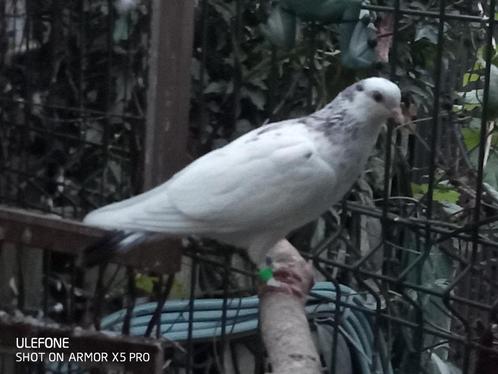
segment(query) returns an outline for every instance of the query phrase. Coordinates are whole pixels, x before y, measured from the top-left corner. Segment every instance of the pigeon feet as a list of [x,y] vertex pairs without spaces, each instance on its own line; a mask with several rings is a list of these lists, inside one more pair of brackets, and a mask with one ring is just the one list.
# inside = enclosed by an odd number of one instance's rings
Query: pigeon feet
[[303,290],[303,284],[304,280],[300,275],[295,272],[295,269],[291,268],[287,269],[282,267],[273,272],[273,277],[266,282],[266,284],[263,284],[260,290],[261,293],[270,292],[280,292],[288,294],[293,295],[299,298],[305,298],[307,294],[308,290]]

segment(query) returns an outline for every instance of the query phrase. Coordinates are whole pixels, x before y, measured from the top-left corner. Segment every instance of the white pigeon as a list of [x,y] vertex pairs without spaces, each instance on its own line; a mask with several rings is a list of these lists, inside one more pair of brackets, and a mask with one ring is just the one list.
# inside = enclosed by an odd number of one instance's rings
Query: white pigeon
[[[381,126],[390,118],[401,121],[400,95],[398,86],[383,78],[373,77],[358,82],[345,89],[328,105],[308,116],[268,124],[247,133],[221,148],[211,151],[193,162],[160,186],[134,197],[105,206],[90,213],[84,219],[85,224],[136,232],[140,235],[151,233],[164,233],[182,236],[192,235],[214,239],[247,250],[251,259],[258,265],[262,263],[268,250],[293,230],[317,218],[331,206],[340,200],[360,175],[375,143]],[[133,241],[128,238],[120,244],[122,248]]]

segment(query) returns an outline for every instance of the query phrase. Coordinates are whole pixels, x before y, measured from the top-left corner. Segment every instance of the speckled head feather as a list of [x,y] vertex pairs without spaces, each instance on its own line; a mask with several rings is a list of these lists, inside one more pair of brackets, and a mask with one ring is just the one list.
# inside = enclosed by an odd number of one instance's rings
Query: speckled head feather
[[401,94],[399,88],[393,83],[383,78],[379,78],[375,77],[362,80],[348,87],[344,90],[330,103],[322,109],[309,116],[318,120],[326,121],[329,127],[335,126],[339,124],[342,126],[354,126],[358,124],[367,123],[372,124],[375,128],[379,124],[385,123],[388,118],[394,118],[397,122],[401,121],[401,113],[400,106]]

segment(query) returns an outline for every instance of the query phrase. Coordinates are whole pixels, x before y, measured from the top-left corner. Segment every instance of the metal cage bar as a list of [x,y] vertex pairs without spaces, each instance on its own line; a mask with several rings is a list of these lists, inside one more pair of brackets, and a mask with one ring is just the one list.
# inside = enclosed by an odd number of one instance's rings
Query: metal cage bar
[[[82,185],[67,183],[72,165],[54,160],[54,173],[44,174],[32,166],[50,162],[52,155],[41,154],[41,163],[28,153],[1,156],[0,201],[54,212],[64,216],[79,217],[94,206],[122,198],[145,187],[149,188],[168,178],[185,163],[187,147],[197,154],[210,150],[219,138],[235,135],[243,119],[252,124],[293,115],[303,109],[312,110],[319,102],[314,86],[315,62],[334,57],[334,44],[326,54],[323,45],[333,32],[312,21],[306,25],[306,47],[283,52],[274,46],[255,53],[257,62],[247,64],[245,51],[266,41],[255,31],[270,9],[269,1],[213,0],[164,2],[152,0],[137,27],[152,49],[150,57],[131,47],[135,29],[125,27],[135,18],[121,15],[110,0],[101,1],[107,12],[92,19],[92,1],[70,2],[83,17],[67,20],[72,28],[80,30],[81,38],[68,41],[69,51],[74,45],[78,62],[69,58],[65,72],[76,80],[69,86],[79,87],[74,101],[41,100],[35,69],[39,47],[32,31],[38,17],[48,17],[43,11],[38,13],[31,0],[10,0],[15,6],[11,15],[0,5],[0,17],[13,20],[14,58],[28,70],[23,76],[28,82],[18,94],[0,96],[0,130],[3,138],[25,150],[31,139],[52,138],[79,151],[94,168],[81,177]],[[390,66],[371,71],[401,79],[397,70],[403,62],[405,21],[408,15],[435,21],[434,65],[430,69],[434,79],[431,99],[421,124],[427,126],[427,156],[420,175],[427,176],[427,188],[422,199],[397,195],[399,129],[390,124],[380,140],[384,142],[382,187],[370,204],[349,199],[336,208],[340,213],[323,217],[325,237],[316,246],[302,240],[304,254],[337,291],[332,298],[312,293],[324,305],[333,304],[331,352],[337,352],[342,324],[353,310],[372,323],[372,350],[379,358],[370,362],[370,369],[388,373],[393,369],[416,373],[423,372],[435,353],[446,349],[445,359],[468,373],[476,370],[482,357],[497,358],[496,347],[488,345],[474,325],[478,317],[486,329],[492,329],[498,302],[492,287],[498,287],[498,272],[492,269],[497,258],[498,240],[491,226],[497,222],[496,204],[488,199],[491,191],[484,184],[490,88],[495,18],[463,11],[450,13],[447,8],[455,2],[440,0],[435,9],[423,10],[411,8],[408,1],[394,0],[392,6],[364,5],[363,9],[393,15],[393,33]],[[449,117],[446,98],[449,83],[444,80],[448,50],[447,27],[451,24],[485,26],[484,83],[475,175],[470,179],[475,184],[471,217],[467,222],[456,223],[438,218],[437,192],[440,187],[441,131]],[[184,269],[187,304],[181,315],[188,327],[185,340],[164,343],[157,357],[171,359],[168,371],[194,373],[202,364],[215,371],[238,360],[232,346],[236,339],[228,327],[230,299],[254,291],[254,272],[211,243],[185,247]],[[0,244],[17,242],[15,267],[23,267],[23,254],[32,247],[43,250],[42,279],[45,302],[40,307],[46,316],[53,305],[47,301],[60,252],[76,255],[87,241],[104,234],[67,221],[3,208],[0,212]],[[179,269],[179,243],[170,244],[177,261],[171,264],[172,251],[165,254],[156,248],[119,261],[128,267],[125,279],[126,302],[121,302],[123,321],[116,325],[120,333],[133,335],[139,281],[134,268],[144,267],[140,260],[160,260],[163,266],[153,270],[170,273]],[[195,340],[197,298],[212,296],[221,297],[220,336]],[[167,331],[162,324],[175,284],[172,275],[164,286],[162,277],[152,280],[158,304],[153,307],[144,335],[166,336]],[[102,267],[94,280],[97,285],[93,315],[97,328],[110,308],[105,297],[120,275],[109,275],[110,268]],[[79,275],[73,260],[65,261],[70,287],[65,322],[76,322]],[[424,268],[436,254],[447,259],[449,276],[443,284],[423,283]],[[99,72],[89,69],[93,29],[107,30]],[[242,336],[253,351],[255,372],[263,372],[266,364],[260,340],[254,332]],[[381,222],[381,241],[362,252],[362,233],[369,222]],[[352,303],[340,284],[352,283],[366,304]],[[124,110],[116,111],[117,102],[111,87],[122,78]],[[269,72],[261,82],[247,84],[256,66]],[[25,273],[18,280],[20,308],[26,294]],[[91,77],[97,81],[94,89],[102,99],[92,102],[92,91],[84,92]],[[217,291],[205,290],[206,273],[216,279]],[[149,86],[138,84],[130,89],[136,71],[141,71],[137,81],[148,76]],[[209,86],[211,77],[225,75],[225,85]],[[429,303],[445,323],[438,323],[425,308]],[[254,85],[270,98],[262,105],[259,91],[249,91]],[[495,0],[491,0],[484,13],[494,15]],[[244,100],[255,100],[257,104],[243,112]],[[121,179],[114,191],[108,190],[111,178]],[[187,139],[189,130],[208,140]],[[0,60],[0,75],[12,61]],[[328,371],[333,373],[338,357],[333,355]],[[103,162],[93,160],[90,152],[100,152]],[[20,30],[26,35],[17,45],[16,32]],[[0,355],[0,370],[10,366]],[[284,98],[277,97],[277,91],[286,86]],[[139,70],[142,61],[148,61],[148,70]],[[335,81],[329,97],[341,87]],[[244,278],[244,289],[233,278]],[[18,30],[14,24],[25,21],[26,25]],[[301,95],[291,107],[284,104]],[[26,12],[19,12],[18,5],[25,4]],[[133,168],[133,176],[124,171],[127,167]],[[306,76],[306,85],[298,82]],[[398,347],[410,343],[404,351]],[[220,34],[220,24],[227,26]],[[0,39],[7,35],[0,29]],[[190,123],[188,115],[190,94]]]

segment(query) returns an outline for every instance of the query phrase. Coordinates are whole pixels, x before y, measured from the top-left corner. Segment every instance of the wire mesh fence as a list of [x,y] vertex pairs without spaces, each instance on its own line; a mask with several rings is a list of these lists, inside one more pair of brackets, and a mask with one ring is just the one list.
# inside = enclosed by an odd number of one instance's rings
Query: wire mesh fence
[[[198,156],[263,123],[303,115],[323,105],[356,78],[371,75],[387,76],[398,83],[404,93],[405,113],[410,120],[402,126],[389,125],[383,131],[366,170],[344,202],[328,211],[321,219],[292,234],[289,239],[315,265],[318,283],[312,291],[307,311],[327,373],[494,373],[498,362],[498,273],[496,148],[494,131],[497,73],[494,63],[495,1],[395,1],[363,4],[363,14],[332,16],[326,22],[310,9],[293,8],[293,1],[281,1],[278,8],[270,1],[202,0],[196,3],[193,56],[189,152]],[[141,160],[146,48],[150,4],[141,3],[133,12],[121,14],[111,1],[50,2],[6,1],[3,12],[2,47],[5,51],[0,73],[5,82],[1,108],[2,154],[0,201],[77,218],[93,207],[128,196],[142,184],[135,169]],[[64,318],[54,312],[49,316],[57,321],[93,324],[101,328],[131,335],[164,337],[164,372],[259,372],[270,371],[257,330],[257,300],[254,296],[254,268],[238,255],[212,242],[191,242],[184,251],[183,270],[175,280],[121,267],[84,276],[75,269],[73,260],[55,255],[44,260],[51,267],[39,270],[51,283],[74,286],[63,296],[74,302]],[[273,27],[268,17],[281,10],[296,28]],[[54,309],[60,303],[52,290],[47,302]],[[66,46],[63,50],[51,48],[49,42]],[[67,372],[67,367],[43,369]]]
[[2,82],[1,108],[2,154],[1,159],[3,172],[0,181],[0,196],[3,202],[55,213],[67,217],[79,217],[93,207],[128,196],[140,187],[138,166],[144,123],[147,46],[149,23],[149,6],[145,1],[132,13],[123,12],[110,1],[33,2],[9,0],[2,4],[2,60],[0,69]]

